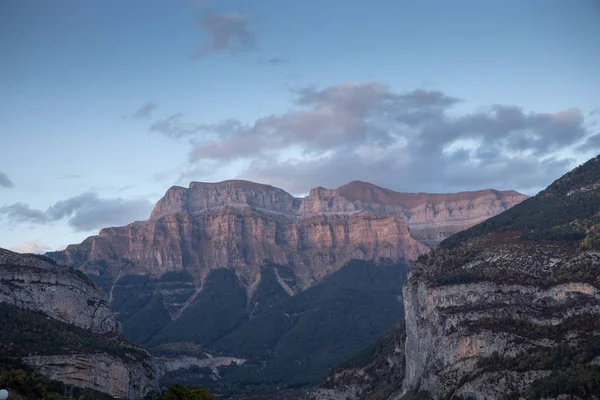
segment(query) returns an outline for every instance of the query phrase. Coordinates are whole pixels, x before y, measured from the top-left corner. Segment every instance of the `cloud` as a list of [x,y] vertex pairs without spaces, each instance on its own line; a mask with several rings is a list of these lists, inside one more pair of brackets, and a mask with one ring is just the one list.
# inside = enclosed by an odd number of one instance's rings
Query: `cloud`
[[149,130],[152,132],[158,132],[163,134],[166,136],[174,138],[179,138],[193,134],[201,130],[202,125],[189,124],[181,121],[183,114],[178,113],[172,115],[165,119],[157,121],[150,126]]
[[6,173],[0,171],[0,187],[11,188],[15,186],[14,182],[10,179]]
[[289,61],[287,58],[273,57],[259,62],[259,64],[268,65],[278,65],[288,63]]
[[38,239],[34,239],[36,240],[24,242],[16,245],[10,248],[9,250],[20,253],[32,253],[39,254],[44,253],[53,249]]
[[172,137],[189,137],[191,145],[186,171],[197,172],[196,180],[205,175],[202,171],[230,171],[233,165],[245,167],[236,177],[270,183],[295,193],[304,193],[317,184],[335,188],[356,178],[398,190],[443,192],[480,189],[486,187],[521,190],[530,193],[547,185],[576,163],[564,150],[575,149],[587,140],[593,140],[582,111],[576,108],[551,112],[528,111],[515,105],[494,104],[487,107],[459,114],[452,108],[463,100],[436,90],[417,89],[405,92],[396,92],[386,85],[377,82],[347,83],[320,89],[311,87],[293,90],[293,107],[285,113],[265,116],[248,125],[234,119],[210,124],[181,123],[179,114],[159,123],[160,129],[154,129]]
[[252,50],[256,44],[256,36],[249,26],[249,19],[246,15],[240,14],[212,14],[202,19],[199,23],[199,27],[211,36],[201,47],[192,58],[199,59],[218,52],[227,51],[232,55],[238,52]]
[[598,133],[591,136],[589,136],[583,144],[577,147],[578,152],[597,151],[600,147],[600,133]]
[[155,102],[151,101],[145,104],[133,113],[132,117],[136,119],[148,119],[152,117],[152,113],[158,108],[158,106]]
[[49,207],[45,211],[34,209],[23,203],[15,203],[11,205],[0,207],[0,215],[13,223],[46,224],[66,219],[69,225],[77,231],[88,231],[109,226],[123,225],[134,221],[147,219],[153,205],[148,200],[142,199],[128,200],[120,198],[108,199],[100,198],[96,193],[88,192],[56,203]]

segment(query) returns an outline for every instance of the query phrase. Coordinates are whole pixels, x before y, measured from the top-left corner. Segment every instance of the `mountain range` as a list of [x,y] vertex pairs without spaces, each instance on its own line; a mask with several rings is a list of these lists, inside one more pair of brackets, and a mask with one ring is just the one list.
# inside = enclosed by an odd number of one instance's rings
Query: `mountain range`
[[512,192],[483,191],[443,195],[401,194],[357,181],[334,190],[318,188],[301,200],[273,187],[242,181],[191,184],[189,189],[174,187],[160,200],[149,219],[118,228],[108,228],[78,245],[46,255],[22,255],[0,249],[0,383],[7,381],[35,398],[44,393],[84,393],[82,399],[104,399],[102,393],[131,398],[151,397],[161,386],[176,382],[209,386],[225,398],[248,399],[393,400],[404,399],[600,399],[600,159],[600,155],[568,173],[531,198]]
[[[401,288],[410,265],[431,246],[459,231],[506,210],[527,198],[514,191],[485,190],[450,194],[399,193],[357,180],[337,189],[314,188],[305,198],[296,198],[278,188],[246,181],[226,181],[217,183],[192,182],[188,188],[173,186],[156,205],[148,220],[135,222],[123,227],[108,228],[78,244],[47,256],[82,271],[104,289],[127,338],[145,346],[172,366],[164,381],[198,383],[231,387],[304,385],[316,382],[333,367],[381,335],[403,317]],[[216,355],[221,360],[237,360],[230,368],[217,367],[206,359]],[[198,367],[203,371],[190,375],[189,369]]]
[[[508,210],[471,228],[451,236],[413,266],[403,290],[405,321],[388,344],[375,348],[364,357],[338,369],[325,380],[317,399],[397,399],[401,398],[438,399],[458,398],[467,399],[600,399],[600,265],[598,228],[600,221],[600,156],[572,170],[539,193]],[[381,362],[394,359],[396,363]]]

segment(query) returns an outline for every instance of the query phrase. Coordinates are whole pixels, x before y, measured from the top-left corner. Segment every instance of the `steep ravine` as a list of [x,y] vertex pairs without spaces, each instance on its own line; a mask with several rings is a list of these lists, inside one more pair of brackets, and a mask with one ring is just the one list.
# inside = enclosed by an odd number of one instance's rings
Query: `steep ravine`
[[[335,369],[316,391],[317,399],[397,400],[406,397],[412,399],[600,399],[600,232],[600,155],[572,170],[535,196],[471,228],[451,236],[413,265],[403,289],[406,335],[396,340],[394,344],[367,349],[367,357],[357,357]],[[399,348],[403,349],[404,363],[393,362]],[[402,365],[402,374],[394,376],[395,365]],[[384,397],[377,397],[377,391],[385,391]]]

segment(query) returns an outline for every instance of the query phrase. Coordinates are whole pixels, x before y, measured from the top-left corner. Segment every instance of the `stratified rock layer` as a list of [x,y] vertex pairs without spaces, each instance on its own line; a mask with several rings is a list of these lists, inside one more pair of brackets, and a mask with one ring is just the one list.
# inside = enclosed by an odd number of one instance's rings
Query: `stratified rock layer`
[[104,294],[84,275],[77,271],[55,264],[49,259],[45,260],[39,256],[18,254],[0,248],[0,302],[5,302],[23,308],[40,311],[53,318],[101,333],[120,332],[120,326],[110,309]]
[[[13,310],[23,309],[28,310],[27,322],[52,318],[62,322],[52,325],[41,325],[51,330],[32,329],[22,332],[22,326],[15,323],[12,317],[5,320],[2,328],[7,332],[18,332],[17,336],[3,342],[3,357],[19,359],[50,378],[75,386],[93,389],[123,398],[140,399],[149,394],[158,394],[158,375],[150,354],[139,347],[123,341],[120,337],[121,327],[109,307],[106,295],[80,271],[57,264],[51,259],[41,256],[16,253],[0,248],[0,303],[6,303]],[[39,337],[51,339],[63,338],[66,344],[84,330],[94,332],[97,346],[92,349],[81,346],[76,348],[77,354],[73,354],[73,349],[62,347],[58,350],[46,343],[40,343]],[[36,339],[33,344],[38,345],[33,353],[39,354],[31,357],[32,334]],[[121,357],[107,353],[116,349],[120,352]],[[67,327],[63,323],[75,325],[83,330]],[[16,312],[12,311],[9,315],[14,316]]]
[[[600,275],[600,255],[593,251],[577,252],[574,248],[561,243],[534,243],[518,240],[513,233],[491,234],[470,240],[450,250],[440,249],[429,260],[429,265],[419,263],[409,275],[409,280],[404,288],[405,315],[407,333],[405,390],[426,390],[436,398],[453,395],[470,396],[476,399],[501,399],[509,393],[525,391],[537,379],[549,375],[556,366],[534,360],[551,357],[557,346],[572,346],[573,351],[592,351],[587,349],[593,347],[600,319],[600,294],[595,277]],[[530,358],[530,366],[523,361],[521,367],[500,360],[515,357]],[[581,270],[589,272],[590,276],[580,275]]]
[[[354,182],[334,190],[314,188],[306,198],[298,199],[278,188],[244,181],[226,181],[218,183],[191,182],[189,189],[173,186],[157,204],[148,221],[136,222],[124,227],[103,229],[98,236],[89,237],[82,244],[69,246],[64,251],[48,254],[53,258],[78,267],[88,274],[103,277],[107,289],[123,275],[144,274],[157,278],[169,272],[185,270],[190,274],[199,289],[211,270],[223,267],[232,268],[250,293],[259,280],[260,266],[267,262],[293,267],[296,290],[304,290],[339,268],[351,258],[374,260],[384,259],[413,261],[431,245],[453,233],[498,213],[523,200],[526,196],[511,191],[501,192],[490,190],[443,195],[398,193],[362,182]],[[177,315],[176,307],[169,307]]]
[[84,388],[89,388],[103,392],[119,398],[142,399],[149,395],[156,395],[158,386],[158,375],[156,367],[149,361],[135,361],[127,362],[120,358],[101,353],[94,354],[80,354],[45,356],[33,356],[27,357],[23,361],[48,377],[69,384]]

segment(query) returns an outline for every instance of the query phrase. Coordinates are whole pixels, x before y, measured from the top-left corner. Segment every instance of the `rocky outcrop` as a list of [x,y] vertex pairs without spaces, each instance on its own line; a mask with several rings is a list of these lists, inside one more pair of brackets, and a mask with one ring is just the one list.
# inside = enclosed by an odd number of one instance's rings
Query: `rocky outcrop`
[[120,326],[110,309],[104,294],[81,272],[58,265],[51,260],[40,256],[18,254],[0,248],[0,302],[5,302],[22,308],[41,311],[53,318],[101,333],[120,332]]
[[158,376],[150,354],[138,346],[126,342],[119,336],[121,328],[110,308],[105,294],[80,271],[60,265],[45,256],[19,254],[0,248],[0,302],[5,316],[0,335],[6,335],[0,341],[4,360],[22,361],[50,378],[78,387],[89,388],[123,398],[139,399],[158,392]]
[[210,377],[215,380],[220,379],[219,368],[231,365],[242,365],[247,361],[241,358],[220,356],[214,356],[208,354],[202,358],[190,356],[173,356],[169,357],[163,356],[154,358],[154,362],[157,367],[159,377],[162,378],[169,375],[170,380],[176,381],[178,376],[183,373],[184,374],[192,368],[207,368],[211,370]]
[[191,182],[189,189],[173,186],[157,204],[148,221],[136,222],[124,227],[103,229],[98,236],[89,237],[82,244],[69,246],[63,251],[48,254],[55,259],[76,266],[88,274],[101,276],[107,289],[121,276],[132,274],[146,274],[157,278],[169,272],[186,270],[199,288],[210,271],[222,267],[233,268],[250,293],[259,278],[260,266],[267,262],[292,266],[298,289],[303,290],[336,270],[352,258],[379,260],[384,259],[413,261],[433,244],[450,234],[471,225],[512,206],[526,197],[515,192],[483,191],[444,195],[398,193],[360,182],[355,182],[334,190],[315,188],[306,198],[298,199],[278,188],[244,181],[227,181],[218,183]]
[[[568,247],[549,244],[537,244],[534,251],[528,243],[512,243],[513,237],[493,235],[464,244],[465,259],[455,259],[458,250],[454,249],[452,254],[436,254],[429,267],[418,265],[409,275],[409,280],[404,289],[407,333],[405,390],[426,390],[437,398],[454,395],[479,399],[501,399],[508,393],[523,391],[535,380],[550,374],[552,368],[541,362],[536,364],[532,355],[532,365],[520,370],[503,366],[502,360],[530,354],[550,354],[557,345],[570,345],[583,348],[589,345],[590,335],[594,335],[600,313],[600,292],[594,282],[586,283],[576,278],[571,282],[556,281],[552,277],[572,270],[600,267],[600,254],[593,252],[576,253]],[[448,276],[448,267],[453,265],[457,268]],[[593,323],[586,326],[585,320]]]
[[336,190],[336,194],[350,201],[353,205],[378,214],[383,213],[394,215],[400,215],[407,220],[412,237],[429,246],[435,245],[444,239],[455,233],[468,228],[482,221],[500,213],[525,200],[527,196],[514,191],[481,190],[479,191],[442,194],[416,193],[400,193],[385,189],[363,182],[353,182]]
[[600,225],[600,183],[600,156],[570,172],[534,197],[482,224],[453,236],[413,266],[403,292],[406,328],[406,372],[403,390],[426,390],[435,400],[454,397],[479,399],[528,398],[596,398],[600,393],[600,368],[594,364],[600,355],[600,244],[597,229]]
[[33,356],[27,357],[23,361],[48,377],[68,384],[84,388],[89,388],[103,392],[119,398],[141,399],[158,393],[158,374],[155,366],[149,361],[125,361],[121,358],[101,353],[96,354],[81,354],[46,356]]

